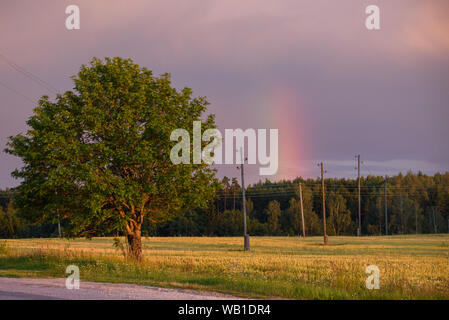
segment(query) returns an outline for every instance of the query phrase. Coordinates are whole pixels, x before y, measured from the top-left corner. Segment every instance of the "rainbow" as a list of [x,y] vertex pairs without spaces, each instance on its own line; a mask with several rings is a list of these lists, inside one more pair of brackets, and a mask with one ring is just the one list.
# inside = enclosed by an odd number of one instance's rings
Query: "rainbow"
[[281,83],[277,83],[273,85],[270,85],[263,96],[260,108],[267,112],[260,112],[258,117],[264,117],[261,122],[269,123],[270,127],[279,131],[279,167],[278,172],[273,180],[291,179],[300,176],[307,177],[312,169],[310,163],[307,143],[306,131],[303,125],[307,120],[303,100],[301,99],[299,91],[291,87]]

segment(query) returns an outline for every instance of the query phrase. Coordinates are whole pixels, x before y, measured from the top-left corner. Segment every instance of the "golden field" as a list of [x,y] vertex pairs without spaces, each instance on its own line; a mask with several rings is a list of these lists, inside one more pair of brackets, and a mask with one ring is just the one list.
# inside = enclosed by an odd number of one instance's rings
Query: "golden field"
[[[144,263],[136,264],[125,260],[120,249],[113,247],[113,238],[75,239],[38,239],[0,240],[0,276],[61,277],[66,277],[65,269],[68,264],[79,265],[81,280],[120,282],[187,288],[230,293],[246,297],[304,299],[449,299],[449,235],[433,235],[366,237],[330,237],[328,246],[322,246],[322,237],[251,237],[251,251],[243,252],[243,238],[238,237],[151,237],[143,239]],[[364,284],[368,275],[364,272],[368,265],[376,265],[380,271],[380,290],[368,290]]]

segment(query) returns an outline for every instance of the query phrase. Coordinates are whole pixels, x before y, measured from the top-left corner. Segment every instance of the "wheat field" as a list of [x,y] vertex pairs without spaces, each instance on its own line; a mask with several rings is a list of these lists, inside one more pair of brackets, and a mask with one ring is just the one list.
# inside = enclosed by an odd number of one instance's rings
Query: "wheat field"
[[[330,237],[328,246],[322,246],[322,237],[251,237],[251,251],[243,252],[243,237],[151,237],[143,239],[143,261],[140,265],[126,260],[123,254],[124,246],[115,244],[113,238],[76,239],[28,239],[0,240],[0,276],[55,277],[66,277],[65,269],[70,263],[79,266],[81,280],[133,283],[204,290],[231,293],[242,297],[302,299],[449,299],[449,235],[434,235],[363,237]],[[372,290],[366,288],[366,280],[369,275],[365,272],[368,265],[374,265],[379,268],[380,288]],[[124,245],[124,238],[120,243]]]

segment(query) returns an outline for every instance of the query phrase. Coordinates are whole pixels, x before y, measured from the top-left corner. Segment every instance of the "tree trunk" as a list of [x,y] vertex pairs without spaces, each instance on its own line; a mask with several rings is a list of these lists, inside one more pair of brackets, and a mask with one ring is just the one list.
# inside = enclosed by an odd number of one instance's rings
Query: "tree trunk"
[[141,262],[142,260],[142,249],[141,236],[141,232],[140,228],[136,228],[133,233],[128,233],[127,235],[128,247],[128,252],[130,258],[137,262]]

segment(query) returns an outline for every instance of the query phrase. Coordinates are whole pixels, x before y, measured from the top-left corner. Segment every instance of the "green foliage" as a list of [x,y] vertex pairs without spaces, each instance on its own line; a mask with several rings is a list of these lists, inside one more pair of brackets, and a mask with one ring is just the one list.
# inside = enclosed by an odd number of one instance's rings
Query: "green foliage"
[[329,198],[328,202],[329,218],[327,222],[329,226],[327,229],[329,235],[340,235],[345,234],[349,231],[352,226],[352,222],[351,220],[350,213],[347,209],[346,205],[346,201],[342,195],[331,192],[328,198]]
[[13,238],[22,235],[25,227],[24,221],[20,218],[19,218],[15,209],[12,204],[12,201],[10,201],[7,206],[6,212],[2,210],[4,209],[0,206],[0,237],[9,238]]
[[[319,180],[307,179],[309,180],[297,179],[293,181],[270,182],[258,183],[247,188],[248,232],[252,235],[293,235],[302,233],[298,188],[298,182],[302,182],[306,236],[322,235],[321,190]],[[401,234],[403,227],[405,233],[448,233],[449,208],[446,207],[447,189],[449,189],[449,174],[429,176],[409,173],[405,176],[400,175],[388,178],[387,189],[387,199],[389,222],[389,234]],[[218,191],[216,201],[210,201],[205,209],[179,210],[171,215],[168,220],[153,214],[150,219],[145,219],[142,228],[142,235],[159,236],[196,236],[211,235],[228,236],[232,235],[241,236],[243,232],[243,214],[241,210],[241,189],[236,194],[236,209],[233,213],[225,212],[224,199]],[[357,224],[357,185],[355,180],[339,179],[326,179],[326,200],[327,232],[331,235],[337,234],[354,236]],[[362,179],[362,231],[364,235],[385,235],[384,178],[370,176]],[[47,237],[56,235],[56,224],[30,225],[29,221],[23,219],[19,212],[17,216],[24,225],[20,234],[2,233],[1,237]],[[275,234],[269,230],[265,211],[272,200],[278,201],[280,205],[279,229]],[[232,184],[228,196],[227,208],[233,207]],[[99,229],[95,235],[105,235],[115,236],[116,232],[105,232]],[[13,191],[9,189],[8,193],[12,198]],[[5,230],[6,222],[0,225]],[[7,211],[8,199],[4,207]],[[402,201],[402,220],[401,217],[401,197]],[[4,212],[0,217],[5,217]]]
[[117,250],[121,252],[125,259],[127,256],[127,249],[123,243],[120,238],[116,237],[114,237],[113,240],[113,247]]
[[[227,210],[215,217],[214,225],[213,229],[214,233],[220,236],[232,235],[231,236],[243,235],[243,215],[242,211],[238,210]],[[247,217],[247,223],[249,226],[249,217]]]
[[9,204],[9,203],[13,196],[13,190],[8,188],[4,190],[0,190],[0,209],[6,210]]
[[267,216],[267,222],[269,231],[273,234],[275,234],[279,232],[279,218],[281,214],[281,210],[279,201],[274,200],[270,201],[266,210],[265,213]]
[[254,204],[250,197],[249,199],[246,200],[246,210],[248,215],[251,215],[253,213],[254,209]]

